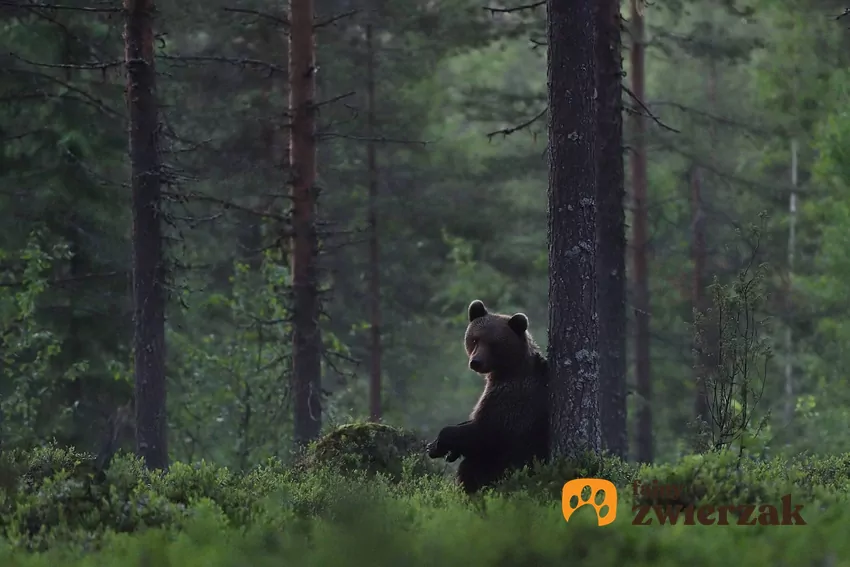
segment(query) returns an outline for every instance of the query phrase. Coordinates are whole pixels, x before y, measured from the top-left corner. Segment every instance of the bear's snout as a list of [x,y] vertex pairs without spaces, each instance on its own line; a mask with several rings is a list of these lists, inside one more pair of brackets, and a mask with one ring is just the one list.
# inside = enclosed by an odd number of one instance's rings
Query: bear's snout
[[472,357],[469,362],[470,369],[476,372],[480,373],[484,372],[484,364],[482,360],[476,357]]

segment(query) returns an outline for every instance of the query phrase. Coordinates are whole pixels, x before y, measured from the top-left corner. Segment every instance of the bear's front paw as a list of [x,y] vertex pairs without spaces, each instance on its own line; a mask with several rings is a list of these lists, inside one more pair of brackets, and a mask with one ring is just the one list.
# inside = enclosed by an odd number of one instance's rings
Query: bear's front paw
[[427,445],[428,455],[430,458],[435,459],[443,457],[449,454],[449,452],[441,442],[440,444],[439,439]]
[[430,458],[438,458],[445,457],[448,462],[454,462],[463,455],[455,445],[453,441],[456,428],[452,426],[444,427],[438,435],[436,440],[428,446]]

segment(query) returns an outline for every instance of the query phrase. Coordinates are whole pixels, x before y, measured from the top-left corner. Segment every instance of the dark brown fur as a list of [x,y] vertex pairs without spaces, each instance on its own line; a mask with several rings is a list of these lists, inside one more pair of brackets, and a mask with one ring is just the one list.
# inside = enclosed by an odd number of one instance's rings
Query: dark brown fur
[[429,447],[429,456],[433,458],[447,457],[449,461],[464,457],[458,468],[458,480],[467,493],[473,493],[498,481],[510,470],[519,469],[537,459],[544,462],[548,457],[548,408],[547,365],[544,357],[528,331],[528,319],[522,312],[511,316],[487,312],[483,302],[476,300],[468,308],[469,323],[465,336],[465,345],[471,369],[485,376],[485,388],[470,416],[470,420],[454,426],[445,427]]

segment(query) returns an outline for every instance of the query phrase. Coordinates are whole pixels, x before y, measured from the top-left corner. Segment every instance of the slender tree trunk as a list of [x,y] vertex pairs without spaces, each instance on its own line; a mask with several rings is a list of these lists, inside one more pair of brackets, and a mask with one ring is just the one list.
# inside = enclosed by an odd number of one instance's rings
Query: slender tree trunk
[[697,319],[698,314],[707,315],[706,280],[705,276],[706,260],[705,217],[703,207],[700,173],[699,169],[695,164],[691,169],[690,177],[691,195],[692,229],[692,247],[691,252],[693,265],[692,288],[692,308],[695,318],[694,322],[695,340],[695,380],[696,388],[694,413],[698,424],[702,428],[701,422],[709,425],[711,419],[707,386],[705,378],[712,367],[708,351],[712,346],[708,336],[709,330],[705,324]]
[[165,270],[161,221],[161,173],[158,134],[158,112],[155,94],[155,71],[152,27],[155,9],[153,0],[125,0],[126,27],[125,32],[125,60],[127,72],[127,95],[130,117],[129,148],[132,168],[134,336],[136,437],[137,453],[150,469],[164,469],[168,464],[166,405],[165,342]]
[[[69,384],[68,394],[74,406],[72,421],[72,426],[68,432],[68,440],[70,445],[77,447],[85,447],[90,440],[90,434],[93,429],[92,417],[86,394],[84,381],[79,376]],[[67,329],[68,335],[62,347],[62,356],[60,364],[68,365],[85,358],[82,341],[84,335],[81,331],[80,322],[76,312],[75,305],[80,292],[79,287],[75,282],[66,287],[67,299]],[[72,213],[68,221],[68,226],[65,231],[69,247],[70,256],[67,268],[67,277],[74,280],[82,274],[84,270],[81,259],[81,249],[79,233],[76,227],[78,222],[76,215]]]
[[[635,113],[632,117],[632,128],[635,139],[633,155],[631,160],[634,208],[633,238],[635,291],[636,349],[636,388],[640,401],[637,411],[637,461],[653,462],[652,387],[650,369],[650,300],[648,277],[648,208],[647,165],[645,131],[645,119],[641,113]],[[631,54],[632,91],[637,99],[644,102],[644,26],[642,0],[631,0],[632,39]]]
[[367,155],[369,182],[369,207],[368,220],[370,232],[369,237],[369,255],[370,277],[369,285],[371,332],[370,407],[370,419],[375,422],[380,421],[382,416],[381,393],[381,361],[382,355],[381,332],[381,303],[379,241],[377,218],[378,177],[377,150],[375,139],[376,121],[375,78],[375,57],[373,41],[373,28],[371,23],[366,26],[367,72],[367,126],[368,130]]
[[[247,265],[252,272],[256,272],[260,270],[262,266],[263,257],[262,250],[262,229],[261,220],[257,215],[246,212],[240,212],[235,215],[237,224],[236,231],[236,236],[239,248],[239,261]],[[259,200],[253,196],[249,196],[248,201],[250,207],[256,207]],[[230,275],[236,275],[235,266],[231,266]]]
[[596,280],[595,257],[597,179],[596,140],[596,95],[597,81],[595,55],[596,31],[595,27],[596,1],[570,2],[547,0],[549,131],[548,245],[549,263],[549,347],[551,402],[551,451],[554,456],[576,456],[586,450],[600,452],[601,436],[599,415],[598,320],[596,316]]
[[[709,280],[709,272],[705,226],[706,213],[705,208],[707,188],[703,186],[700,167],[693,165],[691,175],[692,227],[693,232],[692,255],[694,270],[692,281],[692,308],[695,315],[694,330],[699,339],[696,343],[695,378],[695,399],[694,412],[697,423],[712,426],[711,409],[707,378],[715,374],[717,356],[720,338],[717,334],[715,325],[706,320],[701,323],[696,322],[696,314],[709,317],[710,299],[706,292]],[[709,103],[712,112],[716,112],[717,84],[717,64],[712,60],[709,64],[707,83],[707,91]],[[715,124],[712,120],[708,129],[709,147],[714,148],[717,141]],[[701,430],[705,425],[700,425]]]
[[787,274],[785,294],[786,323],[785,334],[785,403],[783,419],[786,425],[790,424],[793,417],[795,408],[793,367],[794,357],[794,347],[792,339],[792,327],[794,320],[794,309],[792,291],[792,283],[794,264],[796,232],[797,200],[798,170],[798,148],[796,139],[791,139],[791,183],[792,187],[789,202],[789,229]]
[[[247,212],[242,212],[236,215],[237,223],[236,231],[238,244],[240,249],[240,260],[248,265],[249,269],[254,272],[260,271],[264,260],[263,247],[263,219],[257,215]],[[278,127],[270,120],[260,126],[259,136],[267,153],[265,156],[272,167],[277,166],[280,160],[281,152]],[[263,89],[263,109],[270,114],[275,111],[271,96],[275,90],[280,88],[279,81],[274,78],[269,78]],[[264,206],[259,198],[255,195],[250,195],[247,202],[251,209],[261,210]],[[269,35],[263,33],[261,36],[263,44],[273,49],[275,45]],[[267,209],[272,201],[265,205]]]
[[291,131],[290,142],[290,165],[292,173],[292,244],[291,267],[293,278],[293,360],[294,440],[298,448],[319,436],[321,426],[321,338],[318,320],[320,310],[318,288],[318,240],[315,221],[316,206],[316,153],[314,97],[315,93],[315,51],[313,17],[313,0],[290,0],[289,66]]
[[596,46],[597,62],[599,66],[598,131],[599,140],[598,175],[597,275],[598,279],[597,302],[599,329],[600,414],[605,449],[625,459],[628,451],[626,395],[626,321],[625,293],[626,275],[625,259],[626,251],[624,200],[624,176],[623,155],[621,21],[619,0],[599,0],[597,27],[599,35]]

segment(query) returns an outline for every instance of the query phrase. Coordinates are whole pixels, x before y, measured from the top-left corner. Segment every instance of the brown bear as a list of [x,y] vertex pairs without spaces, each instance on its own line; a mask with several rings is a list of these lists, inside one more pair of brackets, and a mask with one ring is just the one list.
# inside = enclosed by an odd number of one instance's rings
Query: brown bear
[[469,324],[464,338],[470,369],[485,376],[485,388],[468,421],[443,428],[435,441],[428,445],[428,455],[432,458],[446,457],[449,463],[463,456],[458,469],[458,481],[467,494],[472,494],[499,481],[508,472],[531,464],[534,459],[544,462],[548,459],[549,420],[548,415],[548,369],[546,360],[528,331],[529,320],[525,314],[519,313],[512,316],[488,312],[482,300],[475,300],[468,307]]

